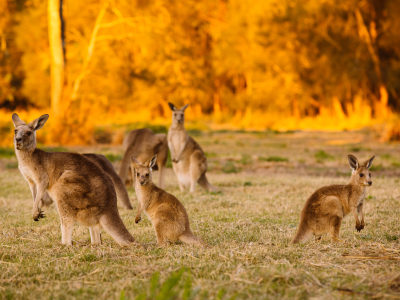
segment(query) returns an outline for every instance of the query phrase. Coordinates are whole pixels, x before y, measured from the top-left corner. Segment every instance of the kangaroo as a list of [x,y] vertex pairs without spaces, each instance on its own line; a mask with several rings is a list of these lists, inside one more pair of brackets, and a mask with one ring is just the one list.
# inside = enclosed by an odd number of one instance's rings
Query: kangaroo
[[145,161],[153,155],[157,154],[159,158],[157,164],[154,168],[154,170],[159,170],[159,187],[164,189],[164,167],[165,169],[168,153],[168,146],[167,139],[165,134],[155,134],[152,130],[145,128],[142,129],[134,130],[129,133],[123,142],[124,156],[121,163],[120,172],[120,176],[123,182],[128,186],[136,186],[134,182],[135,178],[126,178],[132,176],[132,172],[130,170],[130,157],[134,156],[143,161]]
[[[82,154],[82,155],[95,163],[112,179],[116,191],[117,197],[122,203],[123,207],[131,211],[133,208],[130,202],[129,196],[126,188],[124,184],[119,176],[116,172],[111,162],[103,155],[90,153]],[[42,206],[49,206],[53,201],[46,191],[42,198]]]
[[168,240],[175,241],[178,239],[188,244],[206,245],[203,241],[191,232],[187,212],[182,204],[176,197],[157,187],[152,181],[152,168],[156,165],[157,154],[143,164],[138,161],[135,157],[131,156],[131,166],[136,178],[135,185],[135,189],[138,200],[138,208],[134,223],[139,223],[141,219],[141,214],[144,211],[152,223],[156,233],[157,239],[158,246],[165,246]]
[[184,191],[186,187],[190,186],[190,192],[194,192],[196,187],[196,183],[199,183],[202,187],[208,191],[218,191],[218,189],[211,185],[208,181],[206,176],[207,164],[207,159],[201,147],[193,138],[189,136],[184,126],[184,114],[188,104],[179,109],[176,108],[174,104],[168,103],[173,113],[172,120],[172,124],[169,129],[168,134],[168,146],[170,150],[174,173],[177,175],[180,190]]
[[42,128],[49,117],[48,113],[27,124],[14,113],[12,117],[15,128],[14,143],[19,169],[30,187],[34,201],[32,214],[35,221],[45,217],[43,211],[39,208],[39,204],[46,190],[55,202],[60,216],[62,237],[62,244],[72,245],[72,232],[74,223],[77,222],[84,226],[89,227],[92,245],[101,243],[101,228],[108,232],[119,245],[126,245],[136,242],[126,228],[119,215],[116,194],[111,178],[92,161],[77,153],[46,152],[36,148],[36,131]]
[[[339,238],[339,234],[342,220],[347,214],[352,213],[355,219],[357,232],[360,232],[365,227],[363,209],[364,199],[366,195],[366,187],[372,185],[371,173],[369,171],[375,156],[372,157],[360,165],[356,157],[352,155],[348,155],[348,161],[352,171],[350,182],[346,185],[335,185],[323,187],[314,192],[307,200],[301,212],[299,226],[296,234],[290,243],[295,244],[301,242],[306,242],[313,234],[318,240],[324,232],[332,235],[331,242],[337,242]],[[360,223],[359,216],[362,218]]]

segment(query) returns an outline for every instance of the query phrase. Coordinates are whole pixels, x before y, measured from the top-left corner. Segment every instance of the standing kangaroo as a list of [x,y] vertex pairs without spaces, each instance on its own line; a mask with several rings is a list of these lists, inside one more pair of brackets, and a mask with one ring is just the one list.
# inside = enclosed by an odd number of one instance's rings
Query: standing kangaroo
[[36,148],[36,131],[43,127],[50,115],[45,114],[26,125],[15,113],[11,116],[15,127],[14,145],[19,168],[24,178],[29,184],[34,201],[32,213],[35,222],[44,217],[43,211],[38,206],[46,190],[57,205],[61,223],[62,243],[68,245],[72,245],[72,232],[74,223],[77,222],[89,228],[92,244],[101,243],[101,228],[103,227],[119,245],[127,245],[135,241],[124,225],[119,215],[117,207],[117,198],[113,184],[109,176],[92,161],[77,153],[46,152]]
[[[119,176],[116,172],[111,162],[103,155],[90,153],[82,154],[82,155],[95,163],[112,179],[116,191],[117,197],[122,203],[123,207],[131,211],[133,208],[130,202],[129,196],[126,188],[124,184]],[[51,205],[53,201],[46,191],[42,198],[42,205],[45,206]]]
[[169,147],[173,164],[173,170],[177,176],[180,190],[184,191],[187,186],[190,186],[190,192],[194,192],[198,182],[206,191],[219,191],[209,183],[206,176],[207,164],[207,159],[202,149],[196,141],[191,137],[188,134],[184,127],[184,116],[185,110],[188,106],[188,104],[179,109],[178,109],[171,103],[168,104],[173,112],[172,123],[169,129],[168,134],[168,147]]
[[[320,238],[323,233],[330,233],[332,242],[338,241],[341,224],[342,220],[347,214],[352,213],[356,221],[356,227],[357,231],[361,231],[365,227],[363,209],[364,199],[366,195],[366,187],[372,185],[371,174],[369,171],[375,156],[360,165],[356,157],[352,155],[348,155],[348,161],[352,171],[350,182],[348,185],[335,185],[323,187],[314,192],[307,200],[300,214],[300,223],[296,234],[291,242],[293,244],[301,242],[305,242],[314,234],[316,238]],[[361,215],[361,222],[358,220]]]
[[136,158],[131,157],[131,165],[136,178],[135,185],[135,189],[138,200],[138,209],[134,223],[139,223],[141,219],[141,214],[144,211],[151,221],[154,227],[156,233],[158,246],[165,246],[168,240],[175,241],[178,239],[186,243],[204,245],[206,244],[191,232],[187,213],[183,205],[176,197],[157,187],[152,181],[152,168],[156,163],[157,155],[156,155],[142,165]]
[[[129,186],[132,185],[131,180],[126,179],[132,175],[132,172],[129,172],[130,166],[130,157],[134,156],[144,162],[157,153],[159,159],[154,169],[155,170],[159,169],[159,187],[164,189],[164,167],[165,169],[168,153],[168,146],[167,139],[165,134],[156,134],[151,130],[146,128],[131,131],[123,141],[124,156],[121,163],[120,172],[120,176],[123,182]],[[130,178],[134,181],[135,178]],[[135,187],[135,183],[132,183]]]

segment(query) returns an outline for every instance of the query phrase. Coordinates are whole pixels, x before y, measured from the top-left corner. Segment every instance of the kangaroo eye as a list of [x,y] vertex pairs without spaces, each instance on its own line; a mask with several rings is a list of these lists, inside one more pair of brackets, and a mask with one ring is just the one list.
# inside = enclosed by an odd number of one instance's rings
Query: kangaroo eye
[[372,175],[373,174],[369,173],[369,176],[372,177]]
[[150,176],[148,175],[150,174],[146,174],[146,177]]
[[32,132],[28,131],[27,133],[26,131],[27,136],[30,136]]
[[139,175],[141,174],[137,173],[137,177],[141,176]]
[[13,131],[15,132],[16,135],[18,132],[18,130]]
[[365,175],[361,173],[361,174],[358,175],[361,177],[363,177]]

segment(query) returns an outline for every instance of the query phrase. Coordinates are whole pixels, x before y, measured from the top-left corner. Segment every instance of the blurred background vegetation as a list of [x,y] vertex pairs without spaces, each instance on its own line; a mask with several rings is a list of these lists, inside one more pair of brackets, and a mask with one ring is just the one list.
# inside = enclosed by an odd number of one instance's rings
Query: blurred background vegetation
[[148,123],[164,131],[171,114],[166,102],[172,102],[179,106],[190,102],[187,112],[190,129],[302,130],[332,130],[357,129],[368,126],[380,129],[382,140],[398,140],[400,136],[400,18],[400,0],[255,0],[250,2],[238,0],[188,0],[182,1],[160,0],[93,0],[89,1],[31,0],[0,0],[0,144],[10,144],[12,132],[11,111],[17,111],[22,118],[34,119],[42,113],[51,113],[50,122],[41,137],[43,143],[83,144],[96,142],[96,137],[107,131],[113,132],[113,136],[106,141],[119,143],[125,131]]

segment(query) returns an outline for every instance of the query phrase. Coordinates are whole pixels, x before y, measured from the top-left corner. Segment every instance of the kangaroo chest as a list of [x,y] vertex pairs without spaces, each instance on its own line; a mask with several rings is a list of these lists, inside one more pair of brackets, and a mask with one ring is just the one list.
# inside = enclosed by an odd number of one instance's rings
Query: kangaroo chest
[[185,145],[187,137],[187,132],[182,130],[172,131],[169,138],[170,146],[174,152],[174,153],[179,154],[179,153]]

